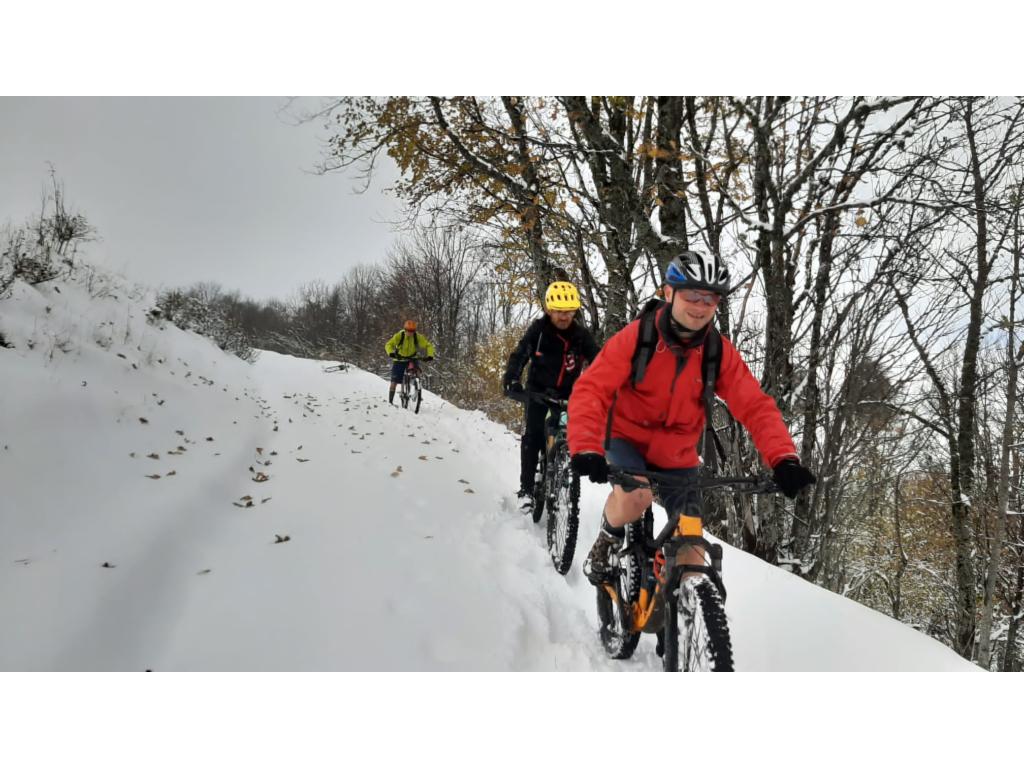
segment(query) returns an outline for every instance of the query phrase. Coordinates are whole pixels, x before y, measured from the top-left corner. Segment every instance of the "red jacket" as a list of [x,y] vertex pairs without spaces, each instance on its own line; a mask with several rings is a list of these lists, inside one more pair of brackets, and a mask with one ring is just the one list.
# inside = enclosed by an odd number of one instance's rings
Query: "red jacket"
[[[568,437],[570,453],[593,452],[603,454],[609,409],[614,395],[618,394],[611,426],[611,436],[626,439],[640,450],[647,462],[663,469],[693,467],[699,464],[696,447],[704,427],[705,413],[700,397],[702,392],[701,365],[703,347],[690,349],[685,364],[676,381],[677,355],[665,345],[660,329],[657,348],[637,389],[631,383],[631,362],[637,343],[640,320],[635,320],[608,340],[597,357],[576,383],[568,404]],[[794,444],[774,400],[763,392],[738,352],[728,339],[722,336],[722,361],[715,393],[726,402],[732,414],[750,433],[757,449],[768,466],[772,467],[785,457],[799,458]]]

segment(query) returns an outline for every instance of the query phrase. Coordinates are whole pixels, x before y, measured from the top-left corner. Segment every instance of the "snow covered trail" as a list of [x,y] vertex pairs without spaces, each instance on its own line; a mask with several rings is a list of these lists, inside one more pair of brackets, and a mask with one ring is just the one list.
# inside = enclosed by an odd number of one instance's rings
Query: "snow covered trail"
[[252,373],[277,416],[279,431],[265,438],[264,455],[276,452],[259,493],[272,501],[239,511],[272,540],[271,532],[291,540],[249,552],[249,558],[223,552],[216,568],[218,578],[204,581],[190,612],[179,619],[161,668],[218,669],[586,669],[611,667],[597,643],[591,615],[574,604],[570,587],[552,570],[543,546],[542,530],[515,512],[509,492],[518,474],[516,437],[477,414],[463,412],[426,393],[420,415],[386,404],[386,382],[359,370],[323,375],[321,364],[264,353]]

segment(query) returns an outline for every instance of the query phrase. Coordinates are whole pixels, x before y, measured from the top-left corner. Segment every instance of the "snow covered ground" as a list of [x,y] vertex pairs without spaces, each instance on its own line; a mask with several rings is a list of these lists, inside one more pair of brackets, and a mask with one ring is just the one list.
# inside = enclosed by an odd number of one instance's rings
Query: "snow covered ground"
[[[585,484],[578,556],[567,578],[555,574],[545,550],[543,528],[516,513],[512,499],[518,475],[518,439],[504,428],[427,393],[419,416],[387,404],[385,381],[360,369],[326,374],[323,363],[264,352],[253,366],[227,355],[200,336],[146,320],[153,296],[107,275],[30,287],[18,282],[11,297],[0,302],[0,333],[14,348],[0,348],[0,638],[0,670],[658,670],[653,637],[644,637],[633,660],[607,660],[597,637],[594,594],[578,567],[596,532],[606,488]],[[738,670],[975,670],[947,647],[893,620],[727,547],[723,565]]]

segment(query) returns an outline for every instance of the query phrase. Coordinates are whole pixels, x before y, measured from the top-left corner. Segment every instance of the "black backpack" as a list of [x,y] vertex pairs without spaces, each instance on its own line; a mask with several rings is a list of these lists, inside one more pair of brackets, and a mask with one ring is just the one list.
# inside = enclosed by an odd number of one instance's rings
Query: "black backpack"
[[[396,350],[401,348],[404,343],[406,337],[406,333],[404,329],[399,333],[401,334],[397,345],[396,346]],[[419,348],[417,334],[419,332],[413,332],[413,338],[414,346],[417,350]]]
[[[705,409],[706,422],[704,436],[701,441],[700,450],[705,466],[713,473],[718,471],[720,454],[724,459],[724,450],[714,429],[712,419],[715,400],[715,389],[721,366],[722,352],[721,334],[712,324],[708,329],[703,345],[701,373],[703,385],[701,399]],[[657,311],[667,304],[663,300],[655,298],[648,301],[639,314],[640,324],[636,347],[631,360],[631,383],[635,389],[643,379],[648,365],[656,350],[659,336],[656,326]],[[610,440],[611,409],[608,424],[608,437]]]

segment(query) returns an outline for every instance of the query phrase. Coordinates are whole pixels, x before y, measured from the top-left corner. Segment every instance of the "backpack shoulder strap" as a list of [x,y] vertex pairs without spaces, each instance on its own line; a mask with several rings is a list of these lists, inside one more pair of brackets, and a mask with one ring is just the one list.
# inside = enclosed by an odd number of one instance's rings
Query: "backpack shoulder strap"
[[716,385],[721,366],[722,352],[722,342],[720,333],[713,325],[709,327],[703,346],[702,365],[701,373],[703,384],[702,398],[705,408],[709,411],[714,402]]
[[658,341],[658,332],[655,323],[658,309],[665,303],[659,299],[651,299],[645,304],[639,316],[640,321],[637,342],[631,361],[631,383],[635,389],[643,379],[648,365],[655,352]]
[[713,413],[715,398],[715,389],[721,366],[722,352],[721,333],[712,325],[708,330],[703,346],[701,369],[703,385],[701,398],[705,411],[705,431],[701,446],[701,453],[706,467],[713,474],[718,471],[720,453],[724,460],[724,450],[720,443],[713,424]]

